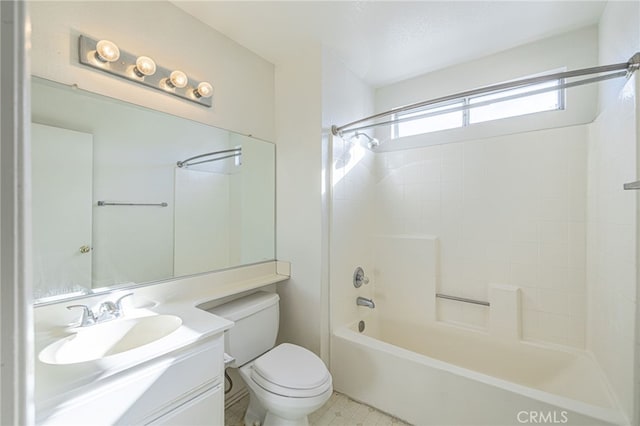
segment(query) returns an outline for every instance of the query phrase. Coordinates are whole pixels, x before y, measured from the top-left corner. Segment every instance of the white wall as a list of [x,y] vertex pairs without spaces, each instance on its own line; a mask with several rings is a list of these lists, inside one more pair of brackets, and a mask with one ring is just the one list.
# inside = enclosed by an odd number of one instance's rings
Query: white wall
[[[554,70],[558,71],[579,69],[598,65],[598,36],[597,27],[592,26],[521,46],[479,59],[447,68],[377,89],[376,94],[376,111],[383,111],[408,104]],[[390,127],[382,127],[376,132],[382,142],[381,150],[423,146],[427,143],[439,143],[460,141],[548,128],[587,123],[595,119],[596,111],[597,88],[594,84],[567,90],[566,110],[548,112],[477,124],[459,129],[455,129],[414,137],[408,137],[387,142],[390,136]]]
[[[355,294],[343,295],[342,290],[348,291],[356,262],[371,263],[368,259],[340,255],[338,251],[356,247],[358,253],[371,252],[366,240],[360,241],[364,227],[348,228],[331,235],[342,235],[351,245],[331,244],[331,298],[329,302],[328,259],[329,208],[336,208],[328,198],[332,193],[344,198],[346,185],[352,188],[351,205],[341,210],[347,216],[338,220],[365,223],[372,216],[362,215],[368,208],[357,188],[365,188],[372,172],[361,165],[339,184],[332,186],[330,178],[337,179],[344,169],[332,174],[329,168],[334,166],[329,162],[344,153],[339,137],[330,155],[329,127],[371,113],[373,104],[373,90],[360,80],[329,50],[316,47],[300,54],[297,58],[276,67],[277,119],[277,257],[292,261],[292,277],[286,285],[279,286],[278,291],[282,298],[279,340],[300,344],[320,354],[328,361],[329,303],[332,310],[331,315],[344,315],[348,311],[355,312]],[[373,155],[362,148],[359,153],[367,157],[371,168]]]
[[589,135],[588,250],[588,347],[596,355],[627,415],[631,417],[634,401],[634,384],[635,324],[637,307],[636,246],[637,217],[636,212],[636,192],[622,190],[622,183],[636,180],[637,167],[636,156],[637,143],[635,83],[638,79],[634,77],[620,94],[618,101],[611,103],[591,126]]
[[0,424],[34,424],[34,416],[32,391],[34,382],[32,341],[33,337],[33,312],[30,308],[32,299],[31,248],[31,233],[29,199],[24,190],[30,186],[30,166],[27,156],[30,130],[29,121],[29,56],[28,4],[24,2],[0,2],[0,32],[2,39],[0,78],[0,123],[1,133],[0,156],[1,165],[0,186],[1,209],[0,214],[1,241],[0,246],[0,309],[2,313],[0,335]]
[[[364,147],[365,138],[345,140],[339,137],[333,137],[329,152],[327,191],[330,197],[330,279],[330,319],[332,328],[356,320],[360,309],[356,304],[356,296],[373,297],[373,283],[356,290],[352,283],[353,272],[357,266],[363,267],[367,275],[373,280],[373,237],[371,233],[376,213],[373,209],[374,195],[374,154]],[[326,131],[333,125],[340,125],[373,113],[374,91],[347,68],[344,63],[326,48],[323,53],[323,127]]]
[[[631,56],[640,51],[640,2],[634,1],[609,1],[604,10],[599,23],[599,64],[604,65],[627,62]],[[599,88],[599,112],[603,112],[608,106],[617,101],[619,93],[624,85],[624,79],[617,79],[600,83]]]
[[[421,234],[387,234],[374,237],[373,299],[376,304],[373,326],[380,330],[381,335],[390,335],[404,329],[426,330],[425,326],[432,324],[436,318],[436,295],[440,271],[439,237]],[[364,319],[371,310],[359,307],[360,319]]]
[[[640,175],[638,156],[640,139],[638,72],[627,83],[622,79],[601,83],[600,88],[599,115],[589,129],[588,208],[587,276],[588,292],[588,317],[587,348],[593,352],[608,378],[631,424],[637,424],[640,419],[640,313],[637,300],[639,290],[638,271],[640,250],[637,245],[640,240],[638,223],[640,198],[635,191],[623,191],[623,183],[637,180]],[[632,55],[640,50],[640,6],[639,2],[609,1],[599,22],[599,61],[602,65],[627,61]]]
[[321,284],[322,205],[321,194],[322,159],[321,140],[321,110],[322,100],[321,77],[321,52],[319,46],[313,46],[286,62],[277,65],[275,74],[276,100],[275,104],[277,149],[276,156],[277,215],[276,250],[278,259],[286,259],[292,263],[291,279],[285,284],[277,288],[281,299],[279,341],[292,342],[320,354]]
[[[36,1],[30,3],[32,30],[32,74],[67,84],[75,84],[84,89],[223,128],[273,141],[275,137],[274,118],[274,66],[166,1],[97,2]],[[195,79],[210,81],[215,88],[213,108],[206,108],[89,68],[78,63],[77,38],[80,33],[96,38],[113,40],[125,52],[153,57],[158,64],[168,68],[179,68]]]
[[[585,291],[586,128],[581,125],[408,150],[377,154],[378,172],[376,183],[375,232],[384,235],[434,235],[440,239],[440,282],[437,292],[487,301],[489,284],[506,284],[521,287],[523,296],[523,335],[525,339],[547,341],[584,348]],[[487,329],[489,308],[438,299],[437,306],[438,319]]]

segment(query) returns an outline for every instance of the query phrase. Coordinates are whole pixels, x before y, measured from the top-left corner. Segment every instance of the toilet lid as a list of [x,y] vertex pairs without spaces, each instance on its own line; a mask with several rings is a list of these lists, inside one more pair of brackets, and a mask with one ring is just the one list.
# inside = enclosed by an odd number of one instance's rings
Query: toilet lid
[[292,344],[284,343],[274,348],[254,361],[253,368],[253,374],[261,377],[253,377],[262,383],[263,379],[279,387],[295,390],[318,390],[318,388],[324,388],[330,379],[330,375],[324,363],[313,353],[304,348]]
[[251,365],[251,381],[255,383],[260,387],[272,394],[293,398],[311,398],[320,396],[332,391],[332,383],[331,376],[328,375],[327,380],[320,387],[308,389],[296,389],[278,385],[271,382],[263,378],[260,374],[256,373],[255,369]]

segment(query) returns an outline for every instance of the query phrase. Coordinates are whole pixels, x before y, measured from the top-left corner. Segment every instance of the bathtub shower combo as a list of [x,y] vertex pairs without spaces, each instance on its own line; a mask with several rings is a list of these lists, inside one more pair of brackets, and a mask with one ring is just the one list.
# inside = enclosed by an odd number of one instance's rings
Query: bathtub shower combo
[[[439,237],[431,235],[401,234],[371,236],[374,232],[361,230],[355,239],[372,243],[371,248],[357,252],[332,244],[331,299],[331,335],[330,362],[335,389],[351,397],[416,425],[508,425],[527,424],[624,425],[629,423],[600,365],[590,352],[563,345],[522,339],[522,289],[515,285],[487,284],[487,300],[476,300],[453,294],[441,294],[441,258]],[[441,303],[466,305],[471,304],[484,312],[487,327],[476,328],[442,320],[439,315]],[[363,262],[373,275],[369,286],[363,268],[357,267],[349,284],[345,278],[349,256],[368,256],[367,250],[374,252],[369,261]],[[384,113],[332,129],[335,135],[342,136],[345,130],[359,131],[376,125],[361,125],[366,120],[381,118]],[[623,70],[634,71],[640,62],[640,55],[636,54]],[[413,105],[423,107],[461,97],[452,96]],[[338,229],[334,241],[346,240]],[[334,214],[350,214],[343,208],[334,210]],[[352,305],[345,307],[344,299],[350,299]]]
[[[503,285],[491,285],[488,302],[455,297],[458,302],[483,304],[489,311],[489,330],[475,330],[436,320],[436,298],[448,296],[436,294],[438,239],[434,237],[382,236],[374,239],[376,269],[389,271],[376,277],[376,297],[368,298],[357,296],[356,304],[368,308],[356,322],[334,329],[331,350],[331,366],[336,389],[357,400],[367,403],[416,425],[509,425],[521,423],[535,423],[540,420],[575,425],[620,425],[626,422],[619,412],[598,364],[585,352],[564,347],[524,341],[519,338],[519,292],[517,288]],[[392,253],[413,252],[422,262],[394,257]],[[398,291],[397,283],[414,281],[408,292]],[[383,277],[396,277],[387,282]]]

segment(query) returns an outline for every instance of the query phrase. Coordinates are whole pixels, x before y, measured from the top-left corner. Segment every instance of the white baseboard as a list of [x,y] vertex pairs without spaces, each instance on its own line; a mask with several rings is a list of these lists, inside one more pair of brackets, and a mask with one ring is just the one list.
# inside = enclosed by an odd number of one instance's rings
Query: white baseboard
[[248,390],[245,388],[232,395],[227,398],[225,398],[225,409],[227,409],[232,405],[234,404],[247,395],[248,395]]

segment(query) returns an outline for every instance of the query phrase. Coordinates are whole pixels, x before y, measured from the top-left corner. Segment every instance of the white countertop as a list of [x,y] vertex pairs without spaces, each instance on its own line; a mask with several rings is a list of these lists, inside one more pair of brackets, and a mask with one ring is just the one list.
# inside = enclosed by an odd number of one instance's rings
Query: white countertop
[[[153,362],[212,339],[233,326],[232,322],[196,307],[204,303],[211,302],[287,280],[289,276],[278,273],[277,261],[267,263],[141,287],[88,297],[81,300],[67,301],[35,308],[35,395],[36,411],[41,412],[64,406],[81,397],[87,390],[118,376],[143,368]],[[123,300],[124,317],[112,321],[119,321],[137,317],[164,314],[176,315],[182,319],[181,326],[168,335],[146,345],[97,360],[65,365],[46,364],[38,359],[38,354],[50,344],[75,332],[73,325],[79,318],[80,312],[66,310],[68,304],[85,304],[93,308],[106,300],[115,300],[128,292],[134,292],[133,296]]]
[[[232,322],[197,308],[190,302],[168,303],[151,307],[125,311],[125,316],[112,321],[120,321],[145,316],[160,314],[176,315],[182,319],[182,324],[170,334],[146,345],[100,359],[73,364],[57,365],[44,363],[36,357],[47,345],[78,331],[73,327],[59,327],[36,332],[35,353],[36,392],[35,397],[37,410],[44,410],[70,401],[83,394],[83,388],[88,385],[95,386],[100,382],[113,377],[125,371],[131,371],[173,352],[182,350],[221,334],[233,326]],[[84,327],[90,333],[90,327]]]

